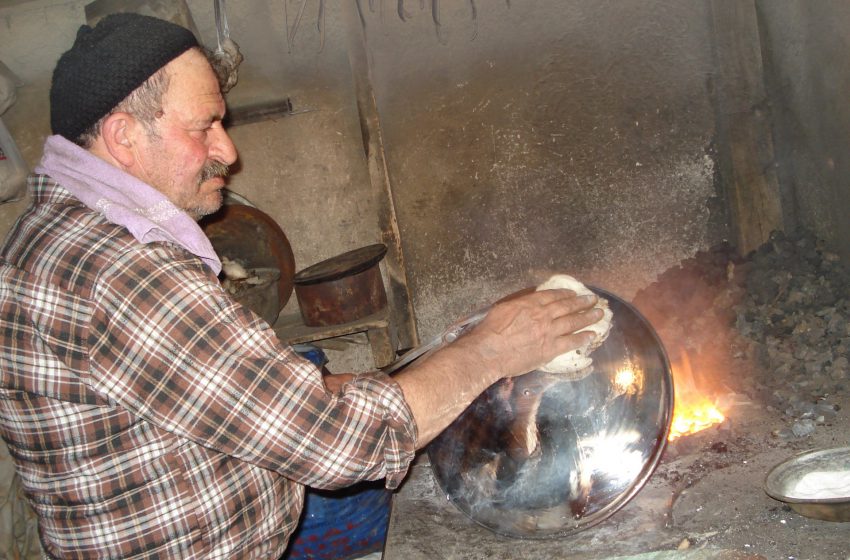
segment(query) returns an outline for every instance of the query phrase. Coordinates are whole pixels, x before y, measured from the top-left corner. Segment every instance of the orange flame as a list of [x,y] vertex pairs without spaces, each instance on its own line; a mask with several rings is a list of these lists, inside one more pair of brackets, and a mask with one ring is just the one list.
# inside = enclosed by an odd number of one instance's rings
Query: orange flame
[[673,366],[674,390],[674,402],[673,417],[667,441],[672,441],[681,436],[695,433],[725,421],[725,416],[718,407],[716,401],[709,396],[710,392],[696,382],[687,354],[683,352],[681,361]]

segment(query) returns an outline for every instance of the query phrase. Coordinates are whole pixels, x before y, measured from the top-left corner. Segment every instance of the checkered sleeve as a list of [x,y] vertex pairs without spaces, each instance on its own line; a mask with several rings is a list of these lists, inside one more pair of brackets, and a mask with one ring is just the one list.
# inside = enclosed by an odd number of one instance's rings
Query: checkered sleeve
[[95,307],[89,331],[91,387],[107,398],[162,429],[203,446],[277,472],[297,482],[319,488],[339,488],[364,479],[374,480],[386,477],[388,488],[398,485],[415,453],[416,426],[398,384],[382,374],[361,375],[338,396],[327,391],[317,368],[281,344],[267,324],[228,295],[209,271],[197,260],[166,244],[151,244],[125,253],[100,277],[95,294]]

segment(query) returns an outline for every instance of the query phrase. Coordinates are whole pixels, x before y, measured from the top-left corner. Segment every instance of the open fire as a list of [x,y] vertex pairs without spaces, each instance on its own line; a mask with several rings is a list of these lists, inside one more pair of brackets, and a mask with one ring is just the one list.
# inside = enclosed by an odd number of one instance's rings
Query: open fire
[[706,384],[698,382],[694,374],[687,354],[683,352],[680,359],[672,365],[674,384],[674,402],[673,417],[667,441],[672,441],[682,436],[691,434],[701,431],[724,421],[725,416]]

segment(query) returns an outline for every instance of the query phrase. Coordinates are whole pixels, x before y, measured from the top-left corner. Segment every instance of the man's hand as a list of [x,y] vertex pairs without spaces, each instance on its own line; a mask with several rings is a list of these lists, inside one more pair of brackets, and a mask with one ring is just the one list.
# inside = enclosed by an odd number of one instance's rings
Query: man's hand
[[485,318],[457,343],[480,355],[483,364],[489,364],[500,377],[520,375],[540,367],[555,357],[590,343],[595,335],[580,330],[602,319],[602,310],[592,308],[597,300],[596,296],[578,296],[570,290],[555,289],[532,292],[504,299],[494,305]]
[[578,296],[570,290],[554,289],[515,294],[496,303],[481,322],[454,342],[413,364],[396,376],[416,420],[419,438],[417,444],[421,448],[447,426],[482,392],[502,377],[520,375],[536,369],[552,360],[556,356],[589,343],[595,335],[587,332],[577,332],[603,318],[601,310],[593,308],[597,296]]
[[355,377],[355,375],[350,373],[344,373],[340,374],[327,374],[323,376],[324,383],[328,391],[332,394],[339,396],[342,394],[342,388],[344,384],[352,381]]

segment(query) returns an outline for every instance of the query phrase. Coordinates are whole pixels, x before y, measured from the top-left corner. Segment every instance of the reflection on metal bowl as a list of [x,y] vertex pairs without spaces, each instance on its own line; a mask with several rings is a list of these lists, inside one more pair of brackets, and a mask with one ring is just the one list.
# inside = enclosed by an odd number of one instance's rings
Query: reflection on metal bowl
[[272,326],[280,313],[279,292],[280,271],[276,268],[257,268],[248,271],[249,277],[243,280],[226,280],[222,283],[225,288],[238,302],[252,310]]
[[609,292],[591,287],[594,292],[607,299],[613,312],[613,325],[607,340],[592,354],[592,372],[576,381],[538,370],[491,385],[427,450],[437,482],[451,501],[472,520],[501,535],[523,538],[548,538],[565,536],[588,528],[608,518],[638,493],[654,470],[664,450],[672,416],[673,394],[671,370],[664,348],[651,326],[633,307]]
[[799,514],[812,518],[829,521],[850,521],[850,447],[840,447],[803,452],[773,467],[765,479],[765,491],[771,497],[785,503]]
[[293,279],[295,272],[295,262],[290,243],[278,224],[269,216],[255,207],[238,203],[227,203],[218,212],[201,220],[199,224],[210,240],[219,257],[239,262],[247,268],[277,268],[281,275],[277,283],[278,291],[278,312],[286,305],[294,289]]

